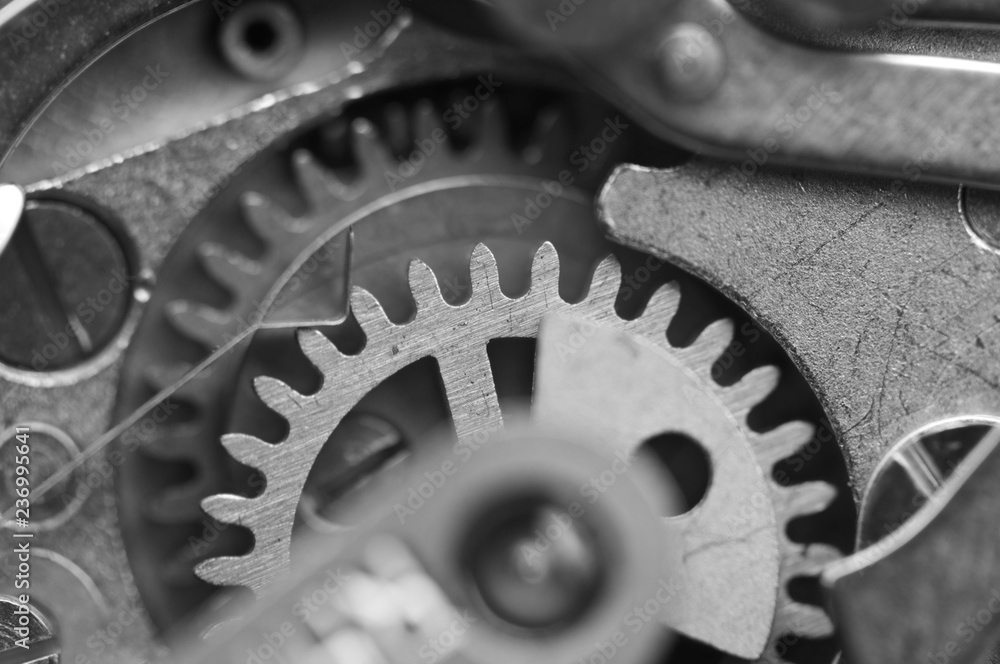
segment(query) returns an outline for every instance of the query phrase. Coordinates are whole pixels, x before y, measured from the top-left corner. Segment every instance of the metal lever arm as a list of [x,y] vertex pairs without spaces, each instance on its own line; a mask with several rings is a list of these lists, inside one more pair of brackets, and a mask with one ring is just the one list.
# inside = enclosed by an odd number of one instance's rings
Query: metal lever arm
[[[1000,186],[1000,74],[999,64],[936,57],[831,52],[788,41],[764,31],[723,0],[683,0],[659,3],[637,0],[620,13],[599,10],[611,0],[538,4],[504,0],[498,6],[518,34],[556,52],[607,97],[626,102],[636,118],[651,129],[693,151],[736,160],[749,172],[769,162],[885,175],[903,183],[922,179]],[[602,40],[585,40],[585,35],[602,33]]]

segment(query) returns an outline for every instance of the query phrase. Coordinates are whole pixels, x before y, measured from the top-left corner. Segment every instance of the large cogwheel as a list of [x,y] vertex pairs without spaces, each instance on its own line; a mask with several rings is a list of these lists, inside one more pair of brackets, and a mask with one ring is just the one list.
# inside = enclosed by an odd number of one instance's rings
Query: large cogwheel
[[837,493],[832,486],[818,481],[783,488],[770,476],[773,465],[810,441],[812,426],[793,421],[766,433],[754,433],[747,424],[747,414],[777,385],[778,369],[768,366],[752,371],[736,384],[724,388],[711,379],[711,367],[733,337],[731,321],[713,322],[690,347],[676,349],[668,341],[665,333],[680,304],[679,288],[669,283],[656,291],[642,315],[632,321],[620,318],[613,306],[621,285],[621,271],[615,258],[605,259],[596,269],[588,295],[579,303],[567,303],[559,294],[559,256],[548,242],[535,254],[528,293],[513,299],[502,293],[496,259],[483,244],[475,248],[471,261],[472,295],[464,304],[447,304],[432,270],[418,260],[410,264],[409,281],[418,311],[405,325],[392,323],[375,297],[358,287],[351,294],[352,311],[368,339],[359,353],[346,356],[319,330],[300,330],[300,348],[324,378],[314,394],[302,394],[277,379],[259,375],[253,385],[264,404],[288,421],[288,435],[276,445],[247,434],[228,434],[222,444],[235,459],[260,471],[267,479],[266,489],[256,497],[217,494],[202,501],[203,509],[218,520],[250,529],[255,546],[247,555],[210,558],[197,566],[198,576],[216,585],[248,587],[258,595],[266,594],[290,570],[293,523],[310,470],[336,428],[363,397],[403,368],[426,357],[435,358],[454,427],[460,439],[502,427],[502,415],[486,346],[494,339],[538,337],[540,361],[536,368],[533,417],[552,417],[540,392],[553,377],[541,374],[546,347],[554,347],[560,340],[545,338],[561,318],[620,335],[655,361],[657,381],[634,409],[642,409],[651,425],[637,438],[616,443],[633,452],[650,434],[680,431],[700,443],[711,461],[712,481],[703,499],[687,513],[676,518],[684,534],[679,599],[666,610],[666,621],[676,630],[738,657],[780,661],[782,637],[827,637],[833,628],[821,609],[792,600],[786,588],[793,578],[817,574],[824,564],[840,554],[830,546],[796,544],[785,533],[791,519],[824,510]]
[[[555,106],[544,107],[532,118],[523,149],[513,146],[511,122],[503,106],[490,99],[469,122],[462,146],[446,139],[441,114],[425,98],[408,107],[392,104],[361,117],[335,119],[289,147],[290,161],[280,152],[270,168],[248,166],[239,185],[225,190],[180,239],[165,262],[155,292],[130,350],[120,392],[119,413],[126,414],[257,321],[261,315],[288,300],[314,316],[332,315],[335,298],[315,299],[350,278],[378,295],[387,308],[404,317],[411,304],[405,281],[409,256],[421,256],[457,283],[467,286],[468,252],[479,241],[499,242],[525,263],[544,237],[569,236],[577,254],[605,241],[596,225],[575,225],[591,208],[591,196],[576,188],[552,204],[547,215],[521,234],[499,210],[524,206],[524,196],[537,196],[543,181],[564,166],[571,129]],[[238,348],[175,392],[171,419],[148,434],[139,454],[128,457],[120,482],[120,513],[136,575],[156,623],[168,626],[213,592],[193,574],[193,565],[206,556],[231,553],[245,544],[238,529],[224,529],[206,519],[199,501],[241,482],[217,440],[223,432],[245,348]],[[331,144],[346,154],[347,167],[331,166]],[[349,261],[345,233],[332,233],[353,224],[354,241]],[[410,145],[406,161],[395,157],[399,144]]]

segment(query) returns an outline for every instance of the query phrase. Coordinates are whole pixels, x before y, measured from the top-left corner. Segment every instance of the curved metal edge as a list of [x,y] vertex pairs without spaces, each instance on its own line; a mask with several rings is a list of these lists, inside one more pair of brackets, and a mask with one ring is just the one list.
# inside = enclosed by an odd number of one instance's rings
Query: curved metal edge
[[95,60],[131,34],[157,19],[192,3],[197,0],[147,0],[141,3],[112,0],[90,0],[83,2],[68,0],[50,0],[44,3],[33,0],[14,0],[0,9],[0,165],[4,162],[41,111],[73,78]]

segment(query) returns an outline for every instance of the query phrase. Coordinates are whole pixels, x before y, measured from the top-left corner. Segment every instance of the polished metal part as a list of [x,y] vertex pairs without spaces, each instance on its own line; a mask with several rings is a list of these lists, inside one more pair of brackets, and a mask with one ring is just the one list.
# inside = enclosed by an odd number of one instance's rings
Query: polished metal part
[[29,200],[25,205],[21,220],[7,250],[0,255],[0,319],[4,324],[0,331],[0,361],[21,369],[49,372],[73,366],[99,354],[121,331],[131,304],[133,289],[145,287],[139,274],[133,275],[123,247],[111,229],[94,215],[76,205],[56,200]]
[[[710,327],[690,349],[674,350],[665,343],[664,334],[679,302],[676,288],[662,288],[641,319],[623,322],[612,307],[622,279],[616,262],[609,258],[598,267],[586,300],[570,305],[558,295],[559,260],[552,246],[546,243],[535,257],[529,293],[512,300],[501,292],[495,257],[481,244],[472,255],[472,299],[455,307],[444,302],[435,274],[419,261],[410,267],[410,285],[417,304],[416,318],[400,326],[390,322],[374,297],[357,288],[352,295],[352,311],[368,337],[359,355],[344,355],[318,331],[303,330],[298,337],[303,351],[325,378],[316,394],[301,394],[279,380],[261,375],[254,383],[262,401],[289,422],[289,434],[277,445],[246,434],[229,434],[222,439],[227,450],[240,462],[262,472],[268,483],[259,497],[216,495],[203,501],[204,510],[219,521],[249,527],[257,544],[244,556],[212,558],[195,568],[200,577],[219,585],[244,585],[261,597],[275,592],[292,565],[292,526],[307,474],[338,424],[362,397],[399,370],[426,356],[436,357],[458,439],[468,445],[504,427],[486,348],[491,338],[536,337],[542,317],[560,312],[644,338],[663,352],[676,353],[675,370],[688,375],[697,369],[703,378],[691,380],[713,396],[724,417],[718,424],[731,434],[749,436],[746,443],[725,449],[715,444],[713,460],[720,462],[717,487],[690,519],[684,546],[688,553],[687,588],[665,618],[671,627],[742,657],[757,657],[767,647],[776,610],[774,632],[783,636],[788,630],[814,637],[829,634],[830,624],[820,610],[793,602],[776,585],[792,577],[818,573],[821,566],[837,555],[831,547],[797,547],[778,534],[792,517],[823,510],[834,496],[832,487],[818,483],[783,489],[764,483],[763,470],[808,442],[812,427],[796,422],[764,435],[751,436],[735,423],[776,384],[777,372],[770,367],[725,390],[709,380],[711,364],[729,344],[732,329],[726,322]],[[566,425],[550,392],[543,392],[534,411],[549,426]],[[543,341],[538,385],[557,377]],[[719,527],[711,517],[723,514],[741,514],[745,524]],[[740,612],[754,608],[751,614],[733,616],[728,592],[740,588]],[[669,396],[687,401],[706,394],[669,391]],[[733,632],[732,620],[752,629]],[[639,439],[617,451],[634,452]],[[720,576],[720,566],[731,565],[732,574]],[[748,568],[758,571],[756,578],[742,577]],[[706,555],[692,557],[703,548]]]
[[1000,428],[992,428],[924,507],[899,529],[874,545],[830,566],[823,574],[823,583],[845,647],[845,659],[853,664],[920,661],[968,663],[981,661],[1000,639],[1000,559],[1000,536],[995,526],[997,506],[999,502],[997,477],[1000,472]]
[[679,168],[661,171],[623,166],[607,183],[599,204],[613,238],[685,266],[737,301],[785,346],[819,397],[845,454],[857,500],[879,460],[892,444],[921,427],[943,419],[974,413],[991,416],[1000,415],[1000,370],[994,360],[1000,329],[995,303],[1000,261],[969,238],[958,210],[955,189],[912,183],[898,190],[891,182],[808,173],[750,169],[698,158]]
[[746,423],[747,413],[778,385],[778,370],[770,366],[759,368],[728,389],[704,379],[734,334],[727,320],[712,325],[687,349],[674,349],[665,342],[664,333],[680,302],[680,292],[668,286],[660,290],[637,321],[617,326],[554,313],[543,317],[540,329],[532,414],[536,421],[599,438],[618,452],[633,455],[646,441],[665,432],[684,434],[702,445],[711,460],[711,482],[706,494],[690,512],[664,520],[682,531],[685,555],[678,571],[682,580],[677,602],[665,608],[664,618],[673,629],[743,658],[780,662],[777,644],[790,630],[800,636],[826,636],[831,626],[820,609],[792,600],[787,585],[796,577],[818,574],[824,565],[840,556],[832,548],[794,543],[788,536],[788,524],[797,517],[823,511],[833,498],[833,487],[819,482],[783,488],[772,477],[773,466],[805,445],[812,438],[812,426],[795,421],[764,434],[754,433]]

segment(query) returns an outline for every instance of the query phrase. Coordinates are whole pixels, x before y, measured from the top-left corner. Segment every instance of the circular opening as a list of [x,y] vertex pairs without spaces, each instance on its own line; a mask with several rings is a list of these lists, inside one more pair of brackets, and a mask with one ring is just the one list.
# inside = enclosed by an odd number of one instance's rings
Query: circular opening
[[988,417],[965,417],[941,421],[919,429],[898,442],[883,458],[873,473],[863,498],[859,518],[857,545],[862,548],[876,543],[894,532],[916,514],[945,483],[970,452],[1000,426],[1000,420]]
[[586,524],[572,517],[564,507],[543,498],[527,498],[516,502],[499,505],[487,511],[485,517],[476,520],[477,526],[470,535],[465,560],[475,592],[494,615],[516,627],[535,630],[552,630],[567,627],[587,612],[602,584],[604,564],[597,538]]
[[[0,435],[0,512],[6,513],[13,508],[26,505],[18,498],[24,498],[22,489],[40,486],[65,465],[72,462],[79,452],[77,445],[68,435],[59,429],[42,423],[28,423],[9,429]],[[24,513],[16,512],[12,514],[13,522],[8,522],[8,527],[21,518],[25,520],[21,528],[36,531],[50,529],[62,523],[78,509],[84,497],[79,490],[83,478],[78,470],[69,474],[42,496],[30,496],[31,500]],[[22,475],[21,467],[29,471],[27,475]],[[23,484],[18,480],[26,478],[27,484]]]
[[260,80],[274,80],[288,74],[300,61],[304,53],[305,41],[304,27],[295,12],[284,3],[259,1],[243,6],[224,21],[219,34],[221,54],[235,71],[249,78]]
[[244,30],[244,40],[249,49],[253,52],[260,54],[268,53],[274,49],[278,43],[279,39],[279,34],[275,25],[264,19],[255,19],[248,24]]
[[642,448],[656,459],[675,481],[682,498],[680,507],[681,511],[677,514],[666,514],[662,516],[677,516],[691,511],[703,500],[708,491],[711,481],[711,463],[707,452],[701,444],[689,437],[678,433],[665,433],[653,437],[644,442]]
[[55,200],[29,200],[25,207],[24,218],[15,230],[8,248],[0,254],[0,361],[15,368],[39,372],[52,372],[78,365],[99,355],[120,332],[130,308],[133,283],[124,247],[104,222],[89,212],[75,205]]

